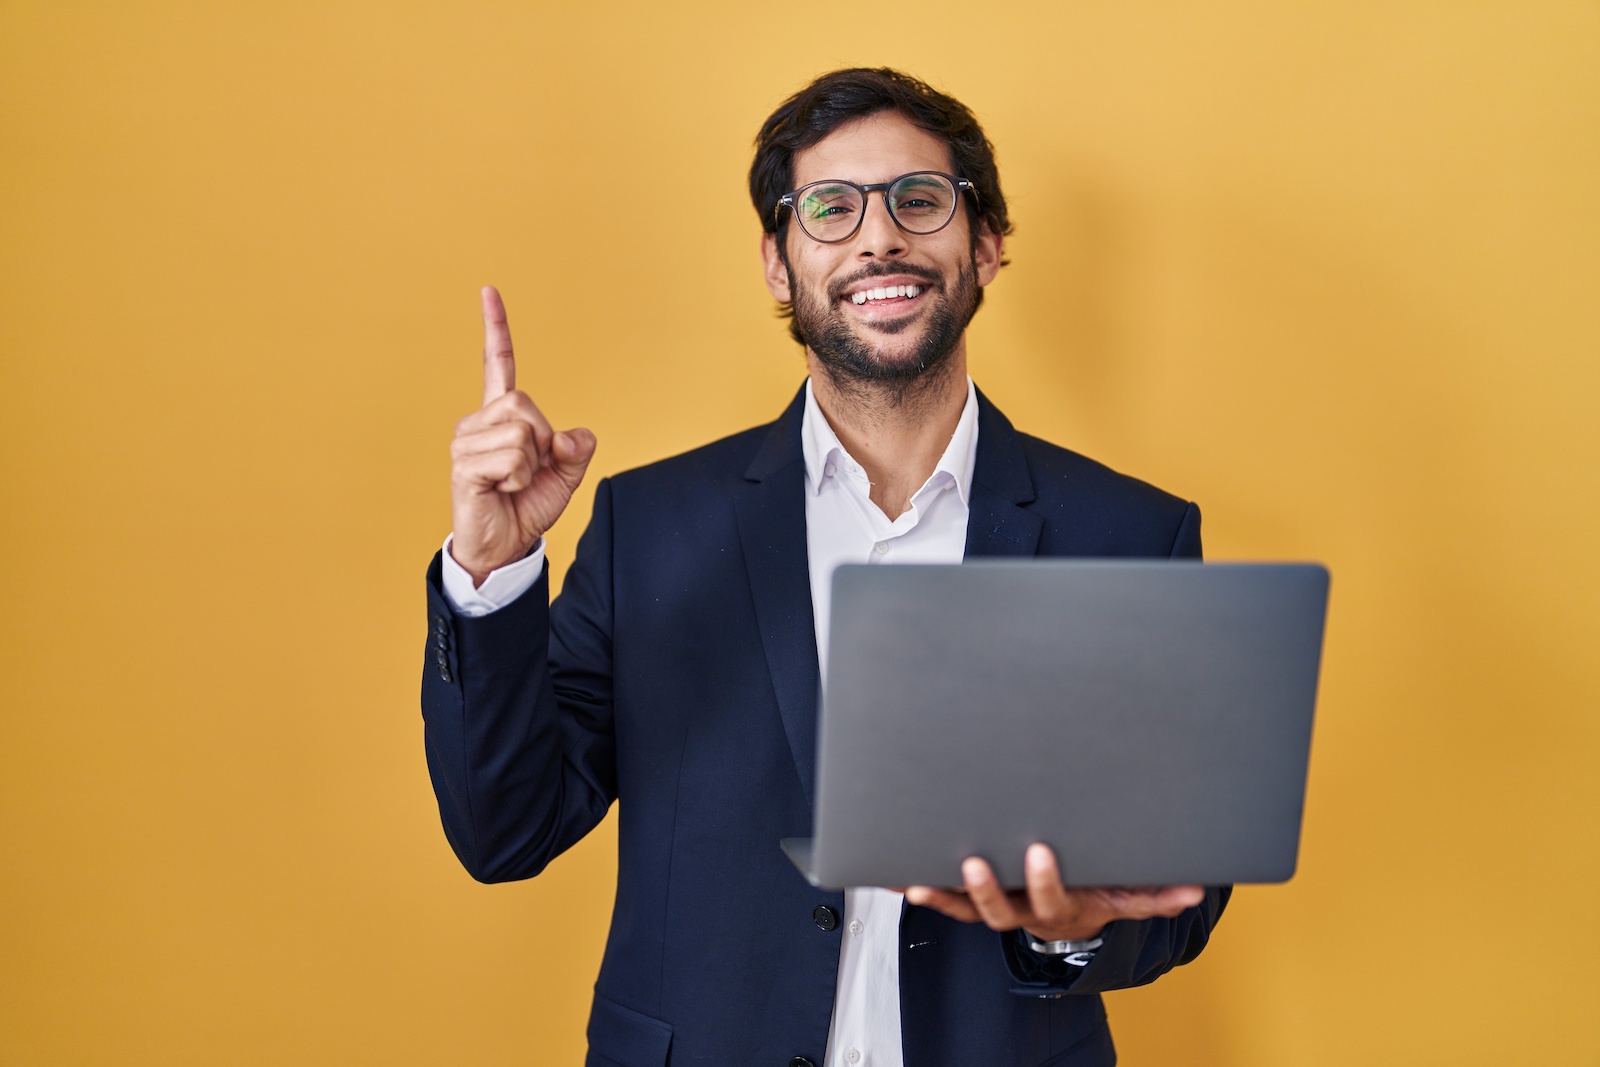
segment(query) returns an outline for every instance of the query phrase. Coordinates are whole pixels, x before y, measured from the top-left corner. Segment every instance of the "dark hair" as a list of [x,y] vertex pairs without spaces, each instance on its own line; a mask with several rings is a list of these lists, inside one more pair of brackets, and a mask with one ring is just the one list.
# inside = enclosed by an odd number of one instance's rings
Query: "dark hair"
[[[976,203],[966,197],[975,240],[980,217],[994,234],[1009,235],[1012,229],[992,147],[972,112],[964,104],[907,74],[888,68],[849,68],[824,74],[786,100],[765,121],[756,137],[756,152],[749,174],[749,192],[765,232],[776,235],[780,255],[785,255],[783,241],[788,212],[780,224],[775,210],[781,196],[792,191],[794,154],[819,142],[843,124],[886,111],[898,111],[916,125],[944,140],[949,147],[955,174],[974,183],[977,193]],[[780,317],[791,317],[790,332],[798,343],[807,343],[792,319],[792,305],[780,304]]]

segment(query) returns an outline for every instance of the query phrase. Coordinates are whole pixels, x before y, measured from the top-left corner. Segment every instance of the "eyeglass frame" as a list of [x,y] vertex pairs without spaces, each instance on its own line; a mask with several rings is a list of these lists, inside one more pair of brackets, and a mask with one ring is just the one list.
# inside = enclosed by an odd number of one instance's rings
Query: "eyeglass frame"
[[[886,182],[862,185],[845,179],[824,179],[804,185],[781,196],[774,206],[774,229],[782,229],[781,208],[788,207],[802,231],[807,237],[819,243],[833,244],[850,240],[858,233],[865,219],[870,193],[877,191],[882,193],[886,211],[896,226],[904,232],[917,236],[929,236],[939,232],[952,222],[958,209],[954,204],[948,219],[935,229],[921,232],[909,229],[899,219],[887,197],[887,190],[905,178],[924,174],[940,176],[950,182],[958,197],[964,190],[972,195],[974,203],[981,206],[981,200],[975,184],[969,180],[943,172],[928,170],[917,170],[900,175]],[[795,196],[814,186],[831,184],[850,186],[861,194],[863,206],[855,225],[849,233],[841,237],[829,240],[818,238],[807,229],[795,206]]]

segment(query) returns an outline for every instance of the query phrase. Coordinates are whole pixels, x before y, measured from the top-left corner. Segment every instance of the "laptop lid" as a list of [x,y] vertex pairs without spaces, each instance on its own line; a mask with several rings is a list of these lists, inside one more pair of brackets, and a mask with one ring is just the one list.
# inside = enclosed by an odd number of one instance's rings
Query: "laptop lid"
[[785,850],[816,885],[960,885],[960,861],[971,854],[987,858],[1005,885],[1023,886],[1022,854],[1033,840],[1053,846],[1069,886],[1284,882],[1295,870],[1329,577],[1321,565],[1034,559],[974,561],[959,565],[847,565],[834,574],[831,637],[819,728],[814,838],[784,841]]

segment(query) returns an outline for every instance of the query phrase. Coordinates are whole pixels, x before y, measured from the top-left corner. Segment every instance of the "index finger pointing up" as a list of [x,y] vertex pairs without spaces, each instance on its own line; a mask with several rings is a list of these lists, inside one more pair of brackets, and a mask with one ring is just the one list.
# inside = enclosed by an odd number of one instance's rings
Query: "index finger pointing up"
[[503,302],[497,290],[492,286],[485,286],[481,292],[485,337],[483,356],[483,370],[484,380],[483,401],[484,405],[515,388],[515,366],[512,343]]

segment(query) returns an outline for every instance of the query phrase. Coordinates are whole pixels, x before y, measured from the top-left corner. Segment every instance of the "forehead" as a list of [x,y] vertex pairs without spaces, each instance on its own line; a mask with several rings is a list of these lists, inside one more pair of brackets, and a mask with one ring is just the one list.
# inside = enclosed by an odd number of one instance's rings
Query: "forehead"
[[843,124],[816,144],[797,152],[794,158],[793,182],[795,187],[826,179],[845,179],[862,184],[878,183],[912,171],[925,170],[952,172],[953,164],[948,148],[940,138],[922,129],[898,112],[882,112]]

